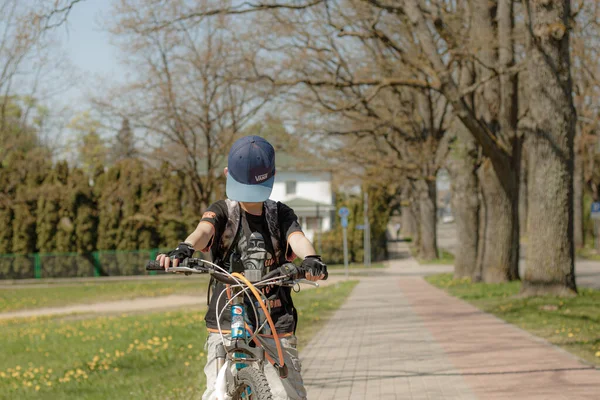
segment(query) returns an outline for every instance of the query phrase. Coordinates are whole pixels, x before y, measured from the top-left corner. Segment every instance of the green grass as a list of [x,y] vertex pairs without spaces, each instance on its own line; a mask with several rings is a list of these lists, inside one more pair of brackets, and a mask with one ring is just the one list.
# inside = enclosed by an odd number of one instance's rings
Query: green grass
[[206,292],[208,281],[206,276],[200,277],[185,277],[163,280],[151,278],[132,281],[102,282],[83,282],[71,284],[32,284],[15,288],[4,286],[0,288],[0,312],[14,311],[31,308],[64,306],[76,304],[128,299],[139,297],[146,297],[163,296],[173,294],[197,294]]
[[417,259],[420,264],[433,265],[453,265],[455,258],[453,254],[441,248],[438,250],[439,254],[439,258],[430,260],[417,258]]
[[597,238],[593,237],[593,235],[587,233],[586,231],[584,247],[576,249],[576,253],[577,257],[582,259],[596,261],[600,261],[600,251],[596,249],[597,243]]
[[585,247],[580,249],[577,249],[577,257],[582,259],[596,261],[600,261],[600,254],[595,248],[588,246]]
[[[0,321],[2,336],[2,349],[0,353],[0,398],[15,399],[125,399],[186,399],[200,397],[204,386],[203,368],[206,356],[204,348],[206,337],[203,310],[186,310],[133,315],[108,316],[86,319],[41,317]],[[322,325],[331,313],[341,305],[357,282],[345,282],[314,290],[305,290],[295,295],[296,306],[299,310],[299,328],[297,333],[302,347]]]
[[451,274],[437,274],[425,278],[428,282],[447,291],[451,294],[473,304],[484,311],[491,313],[575,354],[592,363],[600,366],[600,291],[591,289],[579,289],[579,295],[572,298],[565,298],[550,296],[545,296],[522,298],[518,296],[521,286],[520,282],[514,282],[499,284],[470,283],[469,279],[453,280]]

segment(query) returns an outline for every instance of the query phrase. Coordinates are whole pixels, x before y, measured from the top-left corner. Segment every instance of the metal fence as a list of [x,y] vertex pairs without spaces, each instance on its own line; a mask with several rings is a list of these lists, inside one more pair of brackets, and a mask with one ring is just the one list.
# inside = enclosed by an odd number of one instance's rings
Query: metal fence
[[60,278],[71,277],[115,276],[138,275],[146,274],[145,265],[148,260],[155,259],[161,250],[157,249],[144,250],[122,251],[113,250],[109,251],[98,251],[86,254],[72,253],[38,253],[25,255],[11,254],[0,254],[0,279]]

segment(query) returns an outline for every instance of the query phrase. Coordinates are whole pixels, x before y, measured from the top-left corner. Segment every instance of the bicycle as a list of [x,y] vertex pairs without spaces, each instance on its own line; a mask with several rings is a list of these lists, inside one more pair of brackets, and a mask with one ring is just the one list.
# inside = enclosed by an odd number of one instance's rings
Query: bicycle
[[[215,385],[215,391],[218,400],[272,400],[271,392],[263,370],[265,358],[275,367],[281,378],[285,378],[287,374],[281,343],[270,315],[270,304],[259,289],[272,285],[297,287],[301,282],[318,287],[319,283],[297,278],[304,275],[302,269],[291,263],[287,263],[263,276],[260,269],[244,269],[239,266],[230,272],[211,262],[197,258],[189,258],[184,260],[176,267],[169,267],[166,272],[191,274],[198,273],[208,273],[215,279],[229,286],[231,296],[217,315],[218,330],[222,340],[216,350],[217,377]],[[273,360],[264,350],[257,338],[261,330],[268,324],[273,335],[277,351],[277,361]],[[254,301],[250,302],[258,328],[253,330],[246,320],[247,311],[244,299],[245,295],[254,295],[261,310],[256,309]],[[231,341],[228,345],[220,325],[220,320],[229,305],[231,308]],[[145,268],[149,271],[164,270],[157,261],[150,261]],[[224,296],[225,290],[219,295]],[[327,279],[327,273],[323,279]],[[220,303],[220,297],[216,304]]]

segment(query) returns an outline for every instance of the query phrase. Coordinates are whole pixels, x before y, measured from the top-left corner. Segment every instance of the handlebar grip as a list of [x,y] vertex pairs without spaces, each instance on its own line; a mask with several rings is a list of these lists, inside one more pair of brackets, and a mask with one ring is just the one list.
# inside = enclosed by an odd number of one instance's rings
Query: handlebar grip
[[149,271],[153,271],[164,270],[164,267],[160,266],[160,262],[157,260],[150,260],[146,265],[146,270]]

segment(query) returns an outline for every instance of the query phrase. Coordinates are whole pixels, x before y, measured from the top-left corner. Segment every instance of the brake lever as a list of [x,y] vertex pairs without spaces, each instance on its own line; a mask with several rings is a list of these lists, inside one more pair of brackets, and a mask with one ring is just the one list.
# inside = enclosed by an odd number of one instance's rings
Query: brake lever
[[165,271],[167,272],[180,273],[184,273],[187,275],[195,273],[205,273],[209,272],[201,269],[193,268],[185,266],[178,266],[176,267],[170,267]]
[[315,287],[319,287],[320,286],[317,282],[308,280],[306,279],[297,279],[293,281],[294,285],[296,284],[300,284],[301,283],[310,285]]
[[285,286],[294,287],[302,283],[303,284],[307,284],[315,287],[319,287],[320,285],[316,282],[302,278],[300,279],[296,279],[285,281],[280,282],[278,283],[274,283],[274,285]]

